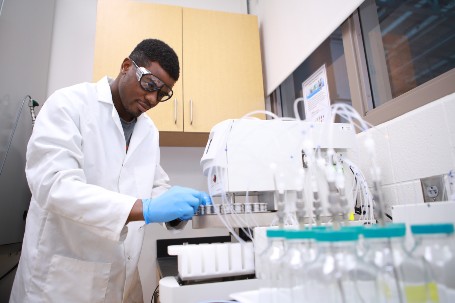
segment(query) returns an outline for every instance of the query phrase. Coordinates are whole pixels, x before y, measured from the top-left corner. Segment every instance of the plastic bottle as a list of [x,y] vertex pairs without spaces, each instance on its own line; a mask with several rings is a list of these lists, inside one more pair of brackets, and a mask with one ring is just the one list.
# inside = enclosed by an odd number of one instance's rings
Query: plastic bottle
[[343,229],[336,231],[332,230],[322,231],[315,231],[315,238],[317,242],[317,247],[318,255],[315,261],[309,264],[305,272],[308,298],[308,302],[327,303],[352,303],[365,302],[372,303],[381,302],[377,290],[377,272],[374,267],[364,262],[357,254],[357,243],[359,235],[357,231],[353,229]]
[[314,241],[314,231],[310,230],[286,230],[285,235],[287,249],[281,260],[281,269],[279,278],[282,282],[282,287],[279,291],[279,302],[302,302],[305,297],[305,289],[304,284],[305,280],[301,273],[303,272],[306,265],[314,260],[316,256]]
[[[408,288],[406,293],[409,297],[409,301],[413,300],[417,302],[425,297],[425,302],[429,302],[450,303],[455,302],[455,258],[454,235],[454,226],[450,222],[449,224],[439,224],[411,225],[411,230],[414,240],[414,245],[411,252],[412,257],[421,262],[417,262],[421,281],[425,282],[423,288],[417,289]],[[410,292],[414,289],[414,293]]]
[[365,228],[365,226],[363,225],[346,225],[348,226],[343,226],[342,225],[341,230],[353,230],[359,234],[359,237],[357,241],[357,253],[361,258],[363,255],[365,250],[364,246],[363,231]]
[[281,303],[278,300],[279,273],[281,269],[280,266],[281,259],[285,252],[285,240],[284,235],[285,231],[282,229],[270,229],[266,231],[266,233],[269,242],[266,248],[259,256],[259,260],[261,264],[261,270],[259,274],[259,279],[263,280],[263,285],[259,290],[259,294],[260,302],[273,303]]
[[399,273],[399,268],[404,259],[408,258],[408,254],[403,247],[404,239],[406,232],[406,224],[388,224],[384,226],[376,225],[368,227],[363,230],[364,244],[365,252],[363,257],[366,262],[375,266],[378,271],[379,286],[378,290],[385,303],[405,303],[404,291],[402,283],[402,279]]

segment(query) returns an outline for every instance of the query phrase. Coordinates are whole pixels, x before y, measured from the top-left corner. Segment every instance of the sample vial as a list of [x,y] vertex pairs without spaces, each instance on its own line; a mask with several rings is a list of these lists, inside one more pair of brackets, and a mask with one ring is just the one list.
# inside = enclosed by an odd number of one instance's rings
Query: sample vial
[[308,302],[329,303],[333,303],[382,302],[378,294],[378,290],[377,271],[375,267],[363,261],[357,253],[359,233],[354,229],[335,230],[315,231],[316,247],[318,253],[314,262],[310,263],[305,271],[307,290]]
[[266,233],[268,240],[268,245],[265,249],[259,256],[259,260],[261,265],[261,269],[257,275],[259,279],[263,280],[263,284],[259,291],[260,302],[271,303],[281,303],[278,299],[278,289],[280,266],[281,259],[285,252],[285,240],[284,235],[285,231],[282,229],[268,229]]
[[406,277],[411,283],[407,283],[405,291],[407,300],[413,302],[436,302],[440,303],[455,302],[455,259],[454,236],[454,227],[452,223],[446,224],[429,224],[411,225],[411,230],[414,240],[414,245],[411,251],[411,263],[413,271],[405,269]]
[[388,224],[384,226],[376,225],[367,227],[362,231],[364,239],[364,253],[363,257],[366,262],[373,265],[377,268],[378,272],[379,287],[378,290],[386,303],[405,303],[404,291],[402,281],[402,277],[400,276],[399,269],[403,261],[408,258],[408,254],[403,247],[404,239],[406,232],[406,228],[405,224]]

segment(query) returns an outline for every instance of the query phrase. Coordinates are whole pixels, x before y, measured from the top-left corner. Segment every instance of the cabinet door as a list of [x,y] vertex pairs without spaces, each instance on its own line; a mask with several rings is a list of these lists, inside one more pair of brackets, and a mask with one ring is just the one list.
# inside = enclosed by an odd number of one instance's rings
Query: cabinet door
[[[178,55],[182,69],[182,9],[178,7],[136,2],[123,0],[98,0],[94,66],[94,81],[105,75],[115,78],[118,74],[124,58],[128,57],[131,52],[138,43],[144,39],[151,38],[159,39],[170,45]],[[180,78],[173,87],[174,95],[172,99],[157,106],[147,112],[161,131],[183,131],[182,72]]]
[[258,23],[257,16],[191,9],[183,8],[183,51],[184,111],[184,132],[209,132],[216,123],[229,118],[239,118],[254,110],[263,110],[265,106],[264,98]]

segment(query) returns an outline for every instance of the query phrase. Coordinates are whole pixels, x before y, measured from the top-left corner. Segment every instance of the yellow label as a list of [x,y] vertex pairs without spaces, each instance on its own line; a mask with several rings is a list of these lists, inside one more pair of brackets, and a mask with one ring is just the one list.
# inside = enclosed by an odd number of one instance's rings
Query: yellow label
[[390,288],[388,284],[386,283],[381,283],[381,286],[384,296],[387,300],[387,301],[391,299],[392,297],[392,293]]
[[435,303],[439,303],[439,299],[437,285],[437,284],[433,282],[425,284],[417,285],[407,285],[404,287],[405,291],[406,301],[408,303],[425,303],[430,302]]
[[350,221],[354,221],[355,217],[354,216],[354,212],[350,212],[349,215],[349,219]]

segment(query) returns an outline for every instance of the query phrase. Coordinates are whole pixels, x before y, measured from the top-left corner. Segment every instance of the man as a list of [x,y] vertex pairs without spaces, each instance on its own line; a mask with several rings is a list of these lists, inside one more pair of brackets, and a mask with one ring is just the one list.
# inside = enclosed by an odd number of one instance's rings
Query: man
[[144,233],[143,222],[132,221],[158,222],[185,221],[192,217],[201,203],[210,202],[207,194],[189,188],[175,187],[170,188],[167,175],[160,166],[159,133],[153,122],[144,112],[172,96],[172,87],[179,77],[179,63],[176,53],[164,42],[154,39],[147,39],[138,44],[129,57],[123,60],[119,74],[115,80],[105,77],[97,83],[83,83],[59,90],[49,97],[39,113],[27,150],[26,175],[32,195],[26,226],[21,258],[9,302],[142,302],[142,291],[137,268]]

